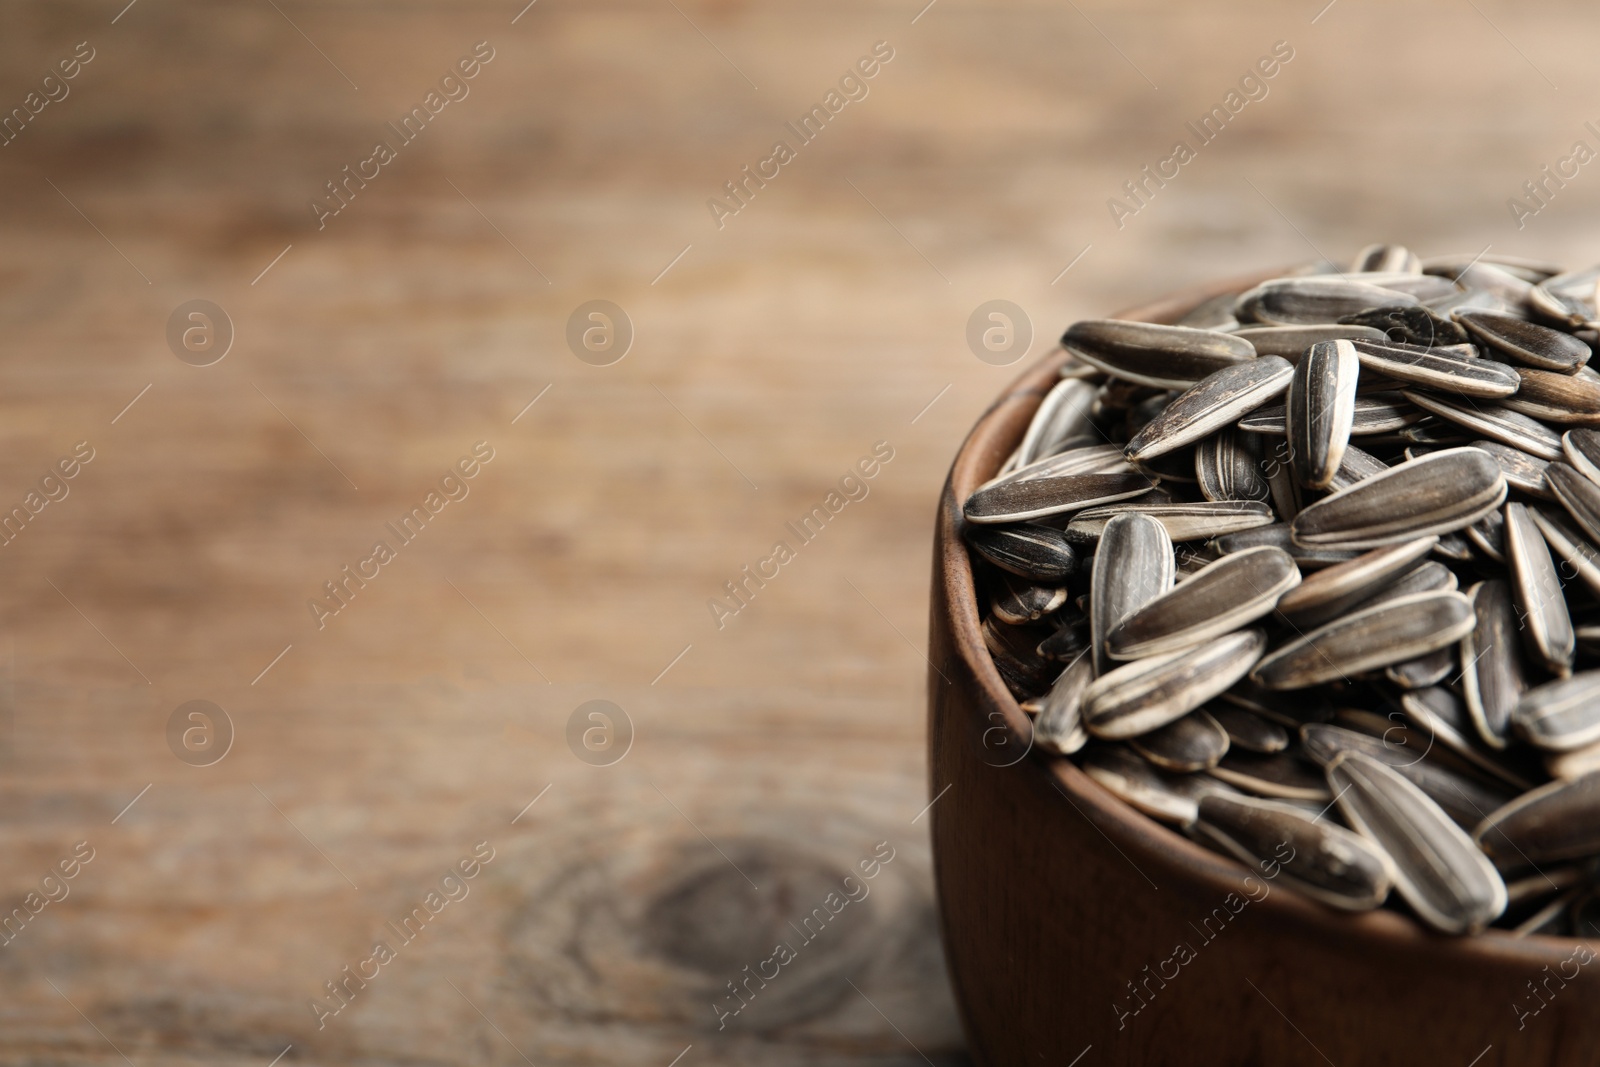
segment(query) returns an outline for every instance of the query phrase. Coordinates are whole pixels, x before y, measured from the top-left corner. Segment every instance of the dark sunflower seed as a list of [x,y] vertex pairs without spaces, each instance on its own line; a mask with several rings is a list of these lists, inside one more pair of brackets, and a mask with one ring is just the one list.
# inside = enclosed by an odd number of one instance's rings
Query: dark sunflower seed
[[1180,650],[1225,635],[1271,612],[1279,597],[1299,583],[1299,573],[1292,559],[1279,548],[1262,547],[1221,557],[1167,593],[1147,602],[1112,630],[1105,641],[1110,659],[1128,660]]
[[1325,781],[1306,761],[1287,751],[1274,754],[1261,754],[1231,749],[1219,764],[1206,772],[1221,781],[1253,795],[1284,800],[1326,802],[1332,798]]
[[1261,630],[1248,630],[1231,634],[1192,649],[1128,663],[1095,679],[1084,696],[1084,722],[1091,735],[1111,739],[1124,739],[1147,733],[1179,718],[1222,693],[1247,673],[1265,649],[1266,639]]
[[1385,678],[1406,691],[1421,689],[1437,685],[1457,672],[1457,658],[1452,649],[1445,648],[1418,658],[1391,665],[1384,669]]
[[1292,463],[1297,477],[1303,486],[1325,489],[1339,467],[1349,440],[1354,419],[1355,387],[1361,365],[1352,342],[1335,340],[1314,344],[1293,368],[1286,406],[1286,433],[1291,447]]
[[1125,448],[1125,454],[1132,461],[1146,461],[1193,443],[1279,395],[1287,388],[1296,369],[1281,357],[1265,356],[1216,371],[1167,404],[1162,412],[1136,434]]
[[1493,860],[1510,865],[1524,863],[1536,866],[1551,861],[1586,858],[1600,854],[1600,773],[1591,773],[1575,779],[1554,781],[1521,796],[1488,815],[1472,834],[1481,848]]
[[1535,523],[1553,552],[1563,559],[1563,574],[1569,570],[1586,584],[1596,595],[1600,597],[1600,553],[1585,535],[1575,528],[1566,515],[1547,508],[1534,508],[1531,513]]
[[1374,734],[1341,725],[1312,723],[1300,727],[1301,743],[1308,757],[1325,767],[1345,751],[1355,751],[1384,763],[1405,777],[1435,801],[1457,825],[1469,830],[1477,825],[1486,813],[1494,810],[1504,802],[1505,794],[1491,789],[1465,774],[1447,767],[1438,759],[1434,739],[1400,725],[1396,712],[1390,720],[1379,719]]
[[985,644],[998,671],[1009,688],[1020,697],[1030,697],[1044,692],[1059,670],[1059,665],[1038,654],[1038,645],[1048,627],[1008,625],[991,616],[983,621],[981,629]]
[[1423,920],[1443,932],[1458,934],[1477,931],[1502,914],[1507,902],[1506,888],[1498,872],[1474,843],[1428,796],[1384,763],[1357,752],[1345,752],[1328,765],[1326,773],[1341,810],[1356,830],[1375,842],[1393,860],[1396,888]]
[[1291,523],[1292,538],[1306,545],[1335,545],[1345,548],[1370,548],[1461,529],[1498,507],[1506,495],[1507,485],[1495,461],[1481,450],[1467,448],[1442,450],[1398,465],[1309,505]]
[[1263,546],[1278,547],[1289,553],[1303,572],[1322,568],[1353,559],[1360,555],[1360,550],[1309,547],[1297,544],[1292,538],[1289,523],[1274,523],[1218,537],[1210,543],[1223,555]]
[[1251,673],[1252,680],[1270,689],[1297,689],[1317,685],[1411,659],[1458,642],[1473,626],[1472,606],[1460,593],[1422,593],[1351,613],[1285,645],[1264,657]]
[[1192,773],[1214,767],[1229,750],[1229,736],[1219,723],[1203,709],[1197,709],[1160,728],[1130,739],[1129,746],[1154,765],[1169,772]]
[[1505,508],[1505,531],[1506,553],[1512,576],[1512,590],[1518,606],[1524,635],[1532,651],[1551,672],[1563,677],[1570,673],[1575,649],[1575,637],[1559,577],[1546,542],[1530,515],[1527,505],[1509,502]]
[[1600,740],[1600,671],[1585,671],[1529,689],[1522,696],[1513,713],[1512,720],[1520,735],[1541,749],[1562,752],[1583,748]]
[[1107,636],[1125,619],[1147,603],[1173,589],[1175,577],[1175,564],[1171,540],[1161,523],[1145,515],[1134,513],[1113,518],[1105,525],[1092,566],[1089,616],[1095,673],[1102,674],[1109,666],[1105,643]]
[[1123,745],[1096,745],[1085,750],[1082,759],[1083,770],[1089,777],[1137,810],[1160,821],[1181,827],[1192,826],[1198,816],[1198,802],[1204,796],[1228,791],[1228,787],[1206,775],[1184,775],[1162,772]]
[[1256,358],[1256,352],[1249,342],[1218,331],[1113,320],[1087,320],[1072,325],[1063,336],[1062,345],[1077,357],[1107,373],[1132,382],[1159,388],[1185,389],[1226,366]]
[[1476,584],[1469,592],[1474,610],[1474,629],[1461,641],[1460,652],[1465,702],[1480,739],[1498,750],[1506,746],[1509,725],[1513,711],[1527,687],[1519,649],[1519,623],[1510,587],[1505,581],[1494,579]]
[[1323,569],[1285,593],[1277,604],[1278,613],[1292,625],[1300,629],[1319,626],[1369,597],[1384,585],[1411,568],[1436,545],[1438,538],[1429,536],[1370,551],[1353,560]]
[[1092,663],[1087,655],[1081,654],[1079,658],[1064,669],[1044,696],[1037,701],[1037,716],[1034,722],[1034,740],[1047,751],[1065,755],[1080,751],[1088,740],[1082,724],[1082,694],[1094,677]]
[[1197,831],[1252,868],[1264,870],[1276,865],[1285,881],[1317,900],[1339,908],[1356,911],[1374,909],[1386,899],[1393,881],[1392,865],[1384,853],[1360,836],[1329,821],[1316,818],[1280,803],[1252,798],[1215,795],[1200,798]]
[[1287,730],[1282,724],[1236,706],[1214,702],[1206,709],[1228,734],[1231,747],[1262,754],[1270,754],[1283,751],[1288,748],[1291,739]]
[[966,501],[963,512],[969,522],[984,524],[1008,523],[1078,511],[1097,505],[1142,495],[1154,487],[1155,483],[1140,473],[1072,475],[1013,482],[977,490]]
[[1366,326],[1330,324],[1317,324],[1298,326],[1256,326],[1240,328],[1234,332],[1234,336],[1250,341],[1260,356],[1273,355],[1279,356],[1293,363],[1298,362],[1305,350],[1314,344],[1325,341],[1343,339],[1383,340],[1385,336],[1382,331]]
[[1563,456],[1569,464],[1592,481],[1600,485],[1600,431],[1585,429],[1574,429],[1566,432],[1562,438]]
[[1519,490],[1548,500],[1552,495],[1545,481],[1545,471],[1550,461],[1539,458],[1496,441],[1478,440],[1471,442],[1471,447],[1478,448],[1491,456],[1500,468],[1510,488]]
[[1370,309],[1341,317],[1340,323],[1367,325],[1383,330],[1390,340],[1424,346],[1450,345],[1464,343],[1469,339],[1465,331],[1453,321],[1443,318],[1410,298],[1411,304],[1391,300],[1387,306]]
[[1591,353],[1588,345],[1566,333],[1510,316],[1486,311],[1457,311],[1453,317],[1478,341],[1516,363],[1539,369],[1571,373],[1588,361]]
[[1532,787],[1527,779],[1510,770],[1480,746],[1473,720],[1463,701],[1451,690],[1442,686],[1433,686],[1404,693],[1400,697],[1400,704],[1407,718],[1449,753],[1440,752],[1441,757],[1452,755],[1469,765],[1472,773],[1486,775],[1497,783],[1522,792]]
[[1106,524],[1120,514],[1140,514],[1158,521],[1166,530],[1172,541],[1204,540],[1271,523],[1273,519],[1272,509],[1265,504],[1253,500],[1156,504],[1136,504],[1090,508],[1078,513],[1066,526],[1066,537],[1086,543],[1101,537]]
[[1509,409],[1533,418],[1564,425],[1600,425],[1600,382],[1589,376],[1585,367],[1584,372],[1572,374],[1535,370],[1524,370],[1521,374],[1521,383],[1516,395],[1505,398],[1502,402]]
[[1505,519],[1503,511],[1492,511],[1487,514],[1462,531],[1475,548],[1491,561],[1502,564],[1506,562],[1504,539]]
[[1345,316],[1372,308],[1417,305],[1416,297],[1353,280],[1323,277],[1299,277],[1267,281],[1240,295],[1235,306],[1235,316],[1241,323],[1250,322],[1272,325],[1314,325],[1338,322]]
[[1200,442],[1195,453],[1195,475],[1201,494],[1209,501],[1236,500],[1266,501],[1270,493],[1259,466],[1259,450],[1256,436],[1242,433],[1230,425],[1219,430]]
[[1459,403],[1419,391],[1407,390],[1403,395],[1417,406],[1479,434],[1546,460],[1562,459],[1561,440],[1557,434],[1532,418],[1496,404]]
[[1065,587],[1040,585],[1008,575],[1003,580],[991,603],[992,612],[1001,622],[1016,625],[1037,621],[1061,608],[1068,600],[1068,591]]
[[1025,523],[1011,526],[967,526],[965,533],[967,541],[980,556],[1011,574],[1041,583],[1060,582],[1076,572],[1079,562],[1077,552],[1060,531],[1043,525]]
[[1600,486],[1563,462],[1550,463],[1546,471],[1546,481],[1557,499],[1591,541],[1600,541]]
[[1019,450],[1018,466],[1023,466],[1055,452],[1059,444],[1077,435],[1092,431],[1092,407],[1098,387],[1085,381],[1073,379],[1061,379],[1041,402],[1025,434]]
[[[1391,433],[1406,427],[1422,418],[1422,413],[1400,395],[1389,393],[1376,393],[1356,396],[1353,404],[1349,436],[1367,437]],[[1285,435],[1287,431],[1286,407],[1282,405],[1267,405],[1238,420],[1238,427],[1246,432],[1276,435]]]
[[1417,255],[1402,245],[1382,244],[1370,244],[1357,253],[1351,268],[1353,272],[1393,272],[1411,274],[1422,274],[1424,264]]
[[1491,399],[1508,397],[1518,391],[1520,379],[1517,371],[1507,365],[1480,358],[1447,354],[1439,349],[1417,351],[1413,348],[1378,342],[1356,341],[1351,343],[1359,358],[1363,374],[1369,371],[1418,386],[1471,397]]
[[1353,445],[1347,445],[1344,456],[1328,487],[1336,491],[1388,470],[1389,465]]

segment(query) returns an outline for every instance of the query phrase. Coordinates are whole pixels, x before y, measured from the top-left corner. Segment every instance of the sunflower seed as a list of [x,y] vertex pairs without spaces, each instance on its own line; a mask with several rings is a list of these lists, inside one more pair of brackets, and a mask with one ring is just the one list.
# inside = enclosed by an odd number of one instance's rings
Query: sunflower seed
[[1475,549],[1488,559],[1496,563],[1504,564],[1506,560],[1504,541],[1504,533],[1505,521],[1503,512],[1493,510],[1462,531]]
[[1512,720],[1520,735],[1541,749],[1563,752],[1582,748],[1600,740],[1600,671],[1585,671],[1532,688],[1523,694],[1513,713]]
[[[1377,907],[1388,896],[1394,877],[1389,857],[1360,836],[1331,822],[1311,817],[1281,803],[1250,798],[1215,795],[1200,798],[1196,830],[1250,867],[1266,870],[1269,864],[1277,865],[1285,881],[1310,896],[1334,907],[1358,911]],[[1290,858],[1284,858],[1285,845]]]
[[1230,740],[1230,747],[1263,754],[1269,754],[1284,751],[1290,745],[1290,735],[1283,725],[1257,714],[1238,707],[1215,702],[1207,707],[1208,712],[1226,731]]
[[1353,560],[1321,570],[1284,594],[1277,604],[1278,613],[1295,628],[1318,627],[1365,599],[1385,584],[1412,567],[1436,545],[1438,538],[1429,536],[1370,551]]
[[1068,448],[1018,467],[980,486],[980,491],[1004,485],[1047,478],[1093,474],[1124,474],[1133,472],[1119,446],[1111,444],[1099,444]]
[[1471,442],[1471,447],[1479,449],[1492,456],[1504,475],[1509,487],[1549,500],[1552,495],[1545,481],[1545,472],[1549,462],[1496,441],[1478,440]]
[[1546,480],[1557,499],[1591,541],[1600,540],[1600,486],[1564,463],[1550,463],[1546,471]]
[[[1391,393],[1356,395],[1353,403],[1349,436],[1364,437],[1387,434],[1408,426],[1422,418],[1422,413],[1400,395]],[[1287,434],[1287,418],[1285,405],[1267,405],[1238,420],[1239,428],[1251,433],[1282,435]]]
[[1287,751],[1275,754],[1260,754],[1232,749],[1215,767],[1206,772],[1212,777],[1254,795],[1284,800],[1321,802],[1325,803],[1331,799],[1331,794],[1322,776],[1303,760]]
[[1421,657],[1385,667],[1384,674],[1387,679],[1404,690],[1416,690],[1438,685],[1457,670],[1457,659],[1452,649],[1445,648],[1425,655]]
[[1166,594],[1149,601],[1114,628],[1106,638],[1107,653],[1112,660],[1128,660],[1180,650],[1223,636],[1269,613],[1280,596],[1301,580],[1293,560],[1279,548],[1262,547],[1220,557]]
[[1336,545],[1346,548],[1370,548],[1461,529],[1499,506],[1508,491],[1505,480],[1494,460],[1478,449],[1462,448],[1439,451],[1394,467],[1311,504],[1291,521],[1292,538],[1307,545]]
[[1107,523],[1117,515],[1140,514],[1158,521],[1166,530],[1172,541],[1204,540],[1271,523],[1273,519],[1272,509],[1265,504],[1252,501],[1220,501],[1184,503],[1119,505],[1115,507],[1093,507],[1080,512],[1066,525],[1066,536],[1084,543],[1100,538]]
[[993,617],[984,619],[981,629],[985,644],[998,671],[1011,690],[1026,697],[1043,692],[1057,673],[1059,666],[1038,654],[1037,647],[1043,636],[1042,627],[1006,625]]
[[1486,775],[1498,785],[1506,786],[1521,792],[1533,787],[1527,779],[1505,766],[1479,746],[1474,723],[1462,700],[1452,691],[1442,686],[1433,686],[1406,692],[1400,696],[1401,708],[1408,719],[1449,752],[1440,752],[1441,757],[1454,756],[1470,767],[1463,767],[1469,774]]
[[1441,274],[1448,277],[1454,277],[1472,263],[1489,263],[1514,276],[1535,284],[1564,271],[1562,266],[1525,258],[1506,255],[1481,253],[1477,255],[1452,255],[1429,257],[1422,260],[1423,272]]
[[1471,397],[1490,399],[1508,397],[1518,392],[1520,380],[1519,373],[1508,365],[1481,358],[1448,354],[1438,348],[1419,351],[1411,347],[1362,340],[1350,343],[1358,355],[1363,374],[1369,371],[1419,386]]
[[1353,445],[1348,445],[1345,450],[1344,457],[1329,484],[1328,488],[1336,491],[1388,470],[1389,465]]
[[1592,426],[1600,423],[1600,382],[1583,373],[1569,374],[1528,369],[1520,372],[1520,387],[1516,395],[1505,398],[1502,402],[1507,408],[1529,417],[1559,424]]
[[1090,650],[1089,627],[1088,618],[1074,611],[1070,618],[1063,618],[1068,612],[1058,613],[1053,620],[1058,625],[1054,631],[1042,639],[1036,647],[1037,655],[1060,664],[1071,663]]
[[1006,523],[1077,511],[1097,505],[1138,496],[1152,489],[1155,483],[1140,473],[1117,474],[1070,475],[1007,483],[976,491],[966,501],[963,512],[970,523]]
[[1412,659],[1459,641],[1472,627],[1472,608],[1464,595],[1453,593],[1426,593],[1398,599],[1341,617],[1283,646],[1264,657],[1251,673],[1252,681],[1273,689],[1299,689],[1344,678],[1369,670]]
[[1354,419],[1355,387],[1360,365],[1355,349],[1350,341],[1327,341],[1313,345],[1293,368],[1286,405],[1286,433],[1291,448],[1292,464],[1300,484],[1312,488],[1325,488],[1332,479],[1342,460]]
[[1235,306],[1235,316],[1239,321],[1281,326],[1326,324],[1336,322],[1343,316],[1376,307],[1395,307],[1419,304],[1415,297],[1353,280],[1322,277],[1300,277],[1267,281],[1241,295]]
[[1477,433],[1546,460],[1562,459],[1561,441],[1558,435],[1532,418],[1496,404],[1461,404],[1419,391],[1407,390],[1403,395],[1417,406]]
[[1003,580],[991,603],[992,613],[1002,622],[1013,625],[1037,621],[1061,608],[1068,600],[1068,591],[1065,587],[1040,585],[1008,575]]
[[1074,324],[1063,334],[1062,345],[1079,358],[1105,372],[1128,381],[1159,388],[1187,389],[1218,369],[1257,357],[1249,342],[1218,331],[1113,320],[1089,320]]
[[1592,481],[1600,485],[1600,431],[1584,429],[1574,429],[1566,432],[1562,438],[1563,456],[1569,464]]
[[1546,542],[1530,515],[1527,506],[1519,503],[1508,503],[1505,508],[1505,529],[1506,553],[1512,576],[1512,588],[1518,607],[1524,634],[1532,651],[1551,672],[1563,677],[1570,673],[1575,649],[1575,638],[1560,580]]
[[1233,332],[1239,325],[1231,312],[1236,298],[1231,294],[1223,294],[1205,299],[1176,321],[1176,325],[1206,330],[1216,330],[1224,332]]
[[1596,743],[1567,752],[1547,753],[1544,760],[1545,769],[1552,778],[1564,780],[1572,780],[1600,770],[1600,743]]
[[1574,575],[1583,580],[1596,595],[1600,597],[1600,551],[1581,533],[1574,527],[1565,514],[1544,508],[1534,508],[1531,512],[1534,521],[1550,547],[1564,562],[1563,574],[1569,567]]
[[968,526],[964,534],[970,546],[985,559],[1011,574],[1037,582],[1046,583],[1061,581],[1075,573],[1079,563],[1076,551],[1059,530],[1037,524],[1026,523],[1010,526]]
[[1248,630],[1231,634],[1192,649],[1127,663],[1095,679],[1084,696],[1085,724],[1091,735],[1111,739],[1123,739],[1149,732],[1179,718],[1220,694],[1247,673],[1265,649],[1266,639],[1261,630]]
[[1204,775],[1181,775],[1162,772],[1123,745],[1095,745],[1085,750],[1082,759],[1083,770],[1089,777],[1134,808],[1155,819],[1182,827],[1192,826],[1198,816],[1198,802],[1204,796],[1227,791],[1228,787]]
[[1505,911],[1507,892],[1499,874],[1473,841],[1423,792],[1385,764],[1357,752],[1345,752],[1328,765],[1326,773],[1341,810],[1356,830],[1374,841],[1393,860],[1396,888],[1424,921],[1446,933],[1475,932]]
[[1259,449],[1254,435],[1243,434],[1233,427],[1227,425],[1200,442],[1195,453],[1195,475],[1201,494],[1209,501],[1238,500],[1266,501],[1270,493],[1259,466]]
[[1411,298],[1413,303],[1404,305],[1391,301],[1389,305],[1343,316],[1337,321],[1347,324],[1369,325],[1382,330],[1390,340],[1430,347],[1466,343],[1469,338],[1465,331],[1457,324],[1434,313]]
[[1351,268],[1352,272],[1393,272],[1411,274],[1422,274],[1424,264],[1417,255],[1402,245],[1370,244],[1357,253]]
[[1475,584],[1469,592],[1474,611],[1474,629],[1462,639],[1460,647],[1463,687],[1466,706],[1479,736],[1485,743],[1497,749],[1506,747],[1508,729],[1512,713],[1527,686],[1522,666],[1517,633],[1519,625],[1510,587],[1505,581],[1494,579]]
[[1356,558],[1361,553],[1357,550],[1302,546],[1292,540],[1289,523],[1273,523],[1247,530],[1221,536],[1210,542],[1222,555],[1251,548],[1269,546],[1281,548],[1291,556],[1302,571],[1315,570]]
[[1087,734],[1082,725],[1081,712],[1082,694],[1094,677],[1092,663],[1087,655],[1080,654],[1079,659],[1067,666],[1056,679],[1048,692],[1037,703],[1037,716],[1034,722],[1034,739],[1045,751],[1066,755],[1079,751],[1087,743]]
[[1146,515],[1134,513],[1113,518],[1105,526],[1092,567],[1089,617],[1094,668],[1097,676],[1109,668],[1105,647],[1106,638],[1122,621],[1147,603],[1173,589],[1175,577],[1175,565],[1171,540],[1162,524]]
[[1373,327],[1325,323],[1299,326],[1255,326],[1242,328],[1234,332],[1234,336],[1250,341],[1259,356],[1277,355],[1293,363],[1298,361],[1307,348],[1319,342],[1342,339],[1384,340],[1386,335]]
[[1536,285],[1529,295],[1528,304],[1538,313],[1574,330],[1595,328],[1596,314],[1595,287],[1600,268],[1592,267],[1577,271],[1565,272],[1545,279]]
[[1592,773],[1575,779],[1554,781],[1525,794],[1489,814],[1472,834],[1482,850],[1492,859],[1509,864],[1524,863],[1535,866],[1551,861],[1585,858],[1600,854],[1600,773]]
[[1473,338],[1516,363],[1535,368],[1570,374],[1588,361],[1591,353],[1588,345],[1566,333],[1510,316],[1486,311],[1457,311],[1453,317]]
[[1061,379],[1041,402],[1020,446],[1019,466],[1024,466],[1039,458],[1053,454],[1060,443],[1074,436],[1092,430],[1091,410],[1098,387],[1082,380]]
[[1198,441],[1205,436],[1281,394],[1295,373],[1294,367],[1280,357],[1265,356],[1216,371],[1167,404],[1163,412],[1135,435],[1124,451],[1130,460],[1145,461]]
[[1202,709],[1198,709],[1160,728],[1130,739],[1129,746],[1158,768],[1177,773],[1191,773],[1214,767],[1228,751],[1230,741],[1227,733],[1215,719]]

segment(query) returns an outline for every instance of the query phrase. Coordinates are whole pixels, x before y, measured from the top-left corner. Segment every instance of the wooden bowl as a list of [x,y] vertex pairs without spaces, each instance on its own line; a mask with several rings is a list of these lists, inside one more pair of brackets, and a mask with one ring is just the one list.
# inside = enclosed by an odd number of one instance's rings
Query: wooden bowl
[[[1031,723],[1005,687],[983,643],[970,560],[962,539],[962,503],[1012,452],[1065,357],[1059,350],[1022,375],[979,420],[955,459],[941,497],[936,530],[931,604],[929,698],[931,835],[946,956],[973,1058],[982,1065],[1168,1064],[1278,1067],[1299,1064],[1477,1067],[1600,1063],[1600,963],[1583,940],[1491,932],[1470,939],[1438,936],[1400,912],[1338,913],[1201,846],[1130,808],[1064,759],[1030,750]],[[1186,293],[1121,314],[1128,319],[1170,323],[1208,296],[1253,285],[1257,278]]]

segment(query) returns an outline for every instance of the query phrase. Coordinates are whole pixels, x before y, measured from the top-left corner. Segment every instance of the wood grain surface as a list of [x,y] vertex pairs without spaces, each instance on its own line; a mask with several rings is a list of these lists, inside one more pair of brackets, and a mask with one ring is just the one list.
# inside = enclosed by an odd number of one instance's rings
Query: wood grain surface
[[[976,359],[965,335],[978,305],[1005,298],[1027,312],[1035,357],[1066,324],[1203,279],[1397,239],[1425,253],[1495,251],[1593,261],[1600,172],[1585,166],[1518,229],[1505,201],[1585,138],[1597,87],[1592,6],[1487,3],[1163,4],[672,2],[342,3],[71,1],[0,9],[0,113],[14,116],[0,155],[0,514],[26,514],[1,550],[0,904],[15,928],[0,951],[0,1063],[465,1063],[962,1063],[961,1039],[934,929],[923,725],[928,554],[937,489],[961,435],[1016,369]],[[1280,40],[1294,49],[1265,90],[1118,227],[1106,201],[1171,149]],[[234,334],[225,358],[203,368],[176,358],[167,333],[176,308],[202,298],[223,308]],[[596,367],[568,349],[568,318],[593,299],[624,308],[634,339],[621,361]],[[614,701],[633,727],[623,760],[592,767],[569,747],[569,719],[588,700]],[[168,746],[169,720],[191,699],[225,709],[233,743],[212,766],[189,766]],[[808,142],[789,131],[881,42],[891,51]],[[782,141],[793,156],[720,221],[706,203]],[[388,939],[393,956],[324,1024],[311,1003]],[[434,915],[425,902],[481,841],[494,857]],[[346,568],[369,568],[336,615],[307,608]],[[883,842],[894,855],[847,905],[834,895]],[[480,41],[493,53],[468,82],[440,84]],[[868,481],[840,483],[881,441],[894,453]],[[479,442],[494,455],[468,480],[440,482]],[[394,154],[329,201],[327,184],[369,165],[380,139]],[[411,141],[388,127],[448,90]],[[46,477],[83,441],[94,455],[69,481]],[[428,524],[408,542],[388,526],[421,506]],[[831,519],[807,542],[789,527],[820,506]],[[743,581],[749,606],[712,612],[729,581]],[[429,920],[410,943],[390,933],[418,905]],[[94,858],[58,876],[80,841]]]

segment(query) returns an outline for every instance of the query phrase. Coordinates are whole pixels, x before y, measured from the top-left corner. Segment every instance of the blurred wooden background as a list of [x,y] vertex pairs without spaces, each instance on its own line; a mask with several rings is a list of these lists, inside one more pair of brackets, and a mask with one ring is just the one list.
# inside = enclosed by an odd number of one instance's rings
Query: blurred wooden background
[[[96,458],[1,551],[0,909],[9,914],[81,840],[95,857],[0,950],[0,1063],[407,1063],[894,1064],[962,1062],[927,877],[922,691],[929,519],[947,461],[968,424],[1017,369],[980,362],[964,340],[968,315],[987,299],[1014,300],[1032,319],[1034,356],[1068,323],[1201,279],[1397,239],[1427,253],[1495,250],[1582,263],[1596,259],[1600,169],[1586,168],[1519,231],[1505,203],[1598,120],[1593,6],[1438,2],[1301,4],[745,3],[729,0],[505,3],[99,0],[0,7],[0,108],[22,107],[84,40],[95,57],[0,150],[0,508],[21,505],[58,458],[88,440]],[[1282,39],[1295,58],[1121,230],[1105,204]],[[306,607],[480,440],[495,459],[323,629]],[[881,440],[895,452],[869,487],[720,630],[707,606]],[[894,59],[722,229],[705,206],[882,40]],[[496,858],[323,1029],[309,1005],[482,840]],[[308,205],[483,40],[495,58],[322,229]],[[882,841],[896,858],[723,1029],[715,1007]],[[568,717],[589,699],[613,700],[632,720],[633,746],[620,763],[590,767],[568,750]],[[220,304],[236,334],[224,360],[195,368],[168,350],[167,318],[192,298]],[[594,298],[622,306],[636,335],[620,363],[593,367],[567,350],[567,317]],[[236,736],[221,762],[193,768],[168,749],[168,718],[194,698],[224,707]]]

